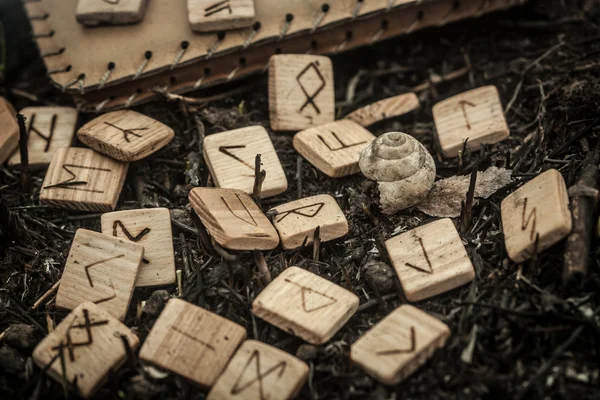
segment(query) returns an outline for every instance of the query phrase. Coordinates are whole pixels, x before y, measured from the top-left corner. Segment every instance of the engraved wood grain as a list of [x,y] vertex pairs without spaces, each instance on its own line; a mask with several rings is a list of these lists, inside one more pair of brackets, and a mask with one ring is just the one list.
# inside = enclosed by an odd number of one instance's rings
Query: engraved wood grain
[[131,110],[124,110],[104,114],[87,123],[79,129],[77,135],[80,141],[99,152],[121,161],[131,162],[145,158],[159,150],[171,142],[174,137],[174,131],[166,125],[154,119]]
[[0,164],[3,164],[12,154],[18,148],[19,134],[19,129],[16,117],[16,112],[13,107],[4,97],[0,97],[0,126],[2,126],[2,130],[0,132]]
[[266,130],[260,126],[252,126],[244,128],[223,132],[206,136],[203,143],[203,154],[216,186],[224,188],[238,189],[252,195],[255,176],[255,158],[257,154],[261,155],[261,168],[268,172],[262,186],[261,198],[267,198],[287,191],[288,183],[284,172],[272,142]]
[[[19,112],[26,118],[26,126],[28,137],[28,160],[31,167],[38,168],[42,168],[48,166],[59,148],[71,146],[75,132],[75,128],[78,116],[78,112],[75,108],[65,107],[26,107]],[[9,165],[21,165],[20,151],[15,151],[9,160]]]
[[563,177],[557,170],[551,169],[539,175],[506,197],[501,204],[501,213],[505,244],[508,255],[514,262],[522,262],[534,256],[537,241],[537,249],[538,253],[543,251],[560,241],[570,233],[572,228],[572,220],[567,190]]
[[255,20],[255,15],[254,0],[187,0],[188,18],[192,30],[199,32],[222,31],[247,27],[253,24]]
[[474,279],[475,275],[474,269],[455,226],[450,219],[446,218],[423,225],[385,241],[385,245],[406,297],[410,302],[419,301],[443,293],[463,285]]
[[152,208],[148,209],[129,210],[106,213],[101,216],[102,234],[114,236],[145,246],[144,259],[140,267],[135,287],[159,286],[175,283],[175,264],[170,212],[165,208]]
[[308,55],[286,55],[273,55],[269,61],[269,107],[271,128],[275,130],[288,131],[301,130],[331,122],[335,119],[333,70],[331,61],[328,57]]
[[342,237],[348,233],[348,223],[346,217],[334,198],[329,195],[318,195],[279,205],[269,210],[268,214],[276,214],[273,218],[273,224],[279,234],[284,249],[291,249],[299,247],[304,243],[307,245],[313,242],[315,229],[320,226],[320,237],[322,242],[333,240]]
[[451,157],[458,155],[459,150],[463,149],[465,140],[467,140],[467,149],[476,150],[484,144],[495,144],[507,138],[509,133],[498,91],[495,86],[485,86],[459,94],[434,105],[432,110],[438,138],[442,150],[446,156]]
[[299,337],[313,344],[322,344],[328,341],[349,319],[356,311],[359,301],[358,297],[351,292],[317,275],[297,267],[290,267],[285,270],[264,289],[255,299],[252,305],[252,311],[256,316],[289,333]]
[[275,228],[250,197],[244,192],[234,189],[203,188],[199,187],[191,190],[189,194],[190,203],[211,235],[218,243],[227,248],[235,250],[265,250],[277,248],[279,242],[279,237]]
[[432,316],[410,305],[403,305],[397,308],[357,340],[351,347],[350,355],[352,362],[360,366],[368,374],[385,384],[390,385],[397,384],[413,373],[430,358],[435,351],[444,346],[450,335],[450,330],[445,324]]
[[372,125],[381,121],[406,114],[420,108],[420,103],[417,97],[413,92],[400,95],[384,99],[360,108],[352,112],[345,117],[365,127]]
[[[140,340],[124,325],[99,306],[89,302],[84,302],[67,315],[55,329],[38,344],[33,352],[33,359],[38,366],[59,382],[63,382],[63,375],[70,382],[76,381],[79,394],[86,398],[91,397],[106,380],[111,371],[117,371],[125,361],[127,356],[123,343],[124,337],[133,351],[137,349]],[[62,370],[62,361],[66,368]]]
[[166,369],[186,378],[206,389],[212,386],[225,367],[237,348],[246,337],[246,330],[241,326],[218,315],[179,299],[171,299],[158,318],[140,350],[140,359]]
[[127,174],[128,164],[114,160],[90,149],[80,148],[62,148],[57,150],[47,171],[40,193],[40,203],[48,205],[85,211],[109,211],[115,208]]
[[72,310],[82,303],[88,301],[99,305],[119,320],[124,320],[129,307],[140,265],[144,252],[143,246],[99,233],[79,228],[76,233],[64,268],[56,298],[56,307]]
[[100,24],[110,24],[114,25],[133,24],[142,20],[148,1],[149,0],[79,0],[77,4],[76,13],[76,18],[79,23],[85,25],[94,26]]
[[254,400],[287,400],[292,398],[299,392],[307,378],[309,369],[306,363],[283,351],[255,340],[246,340],[237,351],[222,374],[218,379],[208,395],[207,400],[233,399]]
[[360,171],[358,164],[361,151],[376,137],[356,122],[349,120],[340,120],[304,130],[296,134],[293,139],[293,145],[296,150],[313,165],[330,177],[341,177],[354,174]]

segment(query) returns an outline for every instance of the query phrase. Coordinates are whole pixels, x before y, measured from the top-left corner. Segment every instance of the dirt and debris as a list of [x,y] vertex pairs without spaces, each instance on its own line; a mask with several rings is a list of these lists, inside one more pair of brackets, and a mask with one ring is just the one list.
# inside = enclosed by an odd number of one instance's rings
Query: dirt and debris
[[[372,126],[374,135],[396,130],[416,136],[435,157],[438,180],[495,167],[512,170],[512,181],[488,197],[472,204],[469,214],[456,220],[476,272],[476,279],[467,286],[415,304],[448,324],[453,332],[446,346],[405,382],[390,388],[380,384],[349,363],[349,346],[392,309],[405,301],[397,289],[377,296],[366,280],[363,267],[370,260],[387,262],[384,240],[435,219],[417,210],[407,210],[389,217],[381,215],[368,193],[372,187],[360,174],[340,179],[327,178],[294,151],[291,134],[270,131],[266,74],[201,93],[189,93],[183,98],[166,98],[135,109],[174,128],[176,140],[154,155],[131,166],[118,208],[167,207],[172,210],[177,267],[183,269],[181,297],[247,327],[248,337],[265,342],[306,359],[311,369],[308,381],[299,394],[299,399],[398,399],[561,398],[596,399],[600,397],[600,262],[597,236],[591,239],[588,274],[577,286],[565,288],[561,284],[564,250],[562,242],[530,261],[519,265],[509,261],[504,250],[499,204],[506,195],[550,167],[560,170],[570,188],[579,178],[586,155],[598,146],[600,129],[600,7],[596,0],[535,0],[515,9],[416,33],[333,57],[338,116],[344,115],[366,104],[415,89],[422,105],[419,111]],[[203,135],[256,124],[268,128],[288,179],[289,188],[284,194],[261,201],[263,209],[305,196],[328,193],[334,196],[349,219],[350,231],[343,239],[321,243],[318,261],[314,261],[312,245],[300,250],[264,252],[265,261],[273,278],[289,265],[299,265],[353,291],[362,299],[358,312],[325,346],[310,346],[251,315],[251,301],[265,286],[252,253],[226,254],[212,247],[191,215],[186,194],[193,185],[211,185],[210,175],[200,155]],[[19,169],[0,166],[0,335],[0,399],[63,399],[63,387],[31,363],[30,335],[20,348],[3,333],[14,323],[35,326],[37,341],[67,314],[53,306],[52,296],[33,311],[29,308],[58,281],[75,231],[80,228],[100,230],[100,215],[48,208],[39,204],[38,195],[44,172],[31,171],[30,194],[21,190]],[[490,84],[498,86],[512,135],[502,143],[452,159],[443,159],[435,140],[431,108],[434,103],[463,91]],[[7,61],[2,92],[18,109],[28,106],[56,104],[71,105],[73,100],[51,87],[43,65],[29,37],[29,27],[18,0],[7,0],[0,5],[7,41]],[[111,374],[96,398],[203,399],[204,393],[181,378],[150,369],[138,361]],[[143,288],[136,289],[126,323],[144,340],[165,296]],[[190,100],[229,91],[235,86],[236,92],[208,103]],[[172,297],[178,294],[177,284],[164,288]],[[79,125],[89,121],[94,115],[81,115]]]

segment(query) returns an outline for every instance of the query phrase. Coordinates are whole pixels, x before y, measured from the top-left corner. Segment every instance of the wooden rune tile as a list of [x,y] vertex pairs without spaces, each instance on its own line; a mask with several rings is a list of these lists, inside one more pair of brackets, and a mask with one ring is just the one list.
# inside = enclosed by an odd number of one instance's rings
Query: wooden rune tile
[[285,54],[271,56],[269,63],[269,103],[271,128],[278,131],[296,131],[331,122],[335,120],[335,105],[333,72],[331,60],[325,56]]
[[188,14],[190,25],[194,31],[199,32],[222,31],[247,27],[252,25],[256,18],[254,7],[254,0],[187,0]]
[[189,199],[192,206],[211,236],[223,247],[234,250],[267,250],[276,248],[279,243],[279,236],[269,220],[248,194],[240,190],[234,189],[225,189],[202,187],[198,187],[191,190],[189,194]]
[[557,170],[551,169],[541,174],[527,183],[505,198],[501,204],[501,215],[506,249],[509,257],[516,262],[522,262],[531,258],[537,252],[541,252],[563,239],[572,231],[572,219],[567,190],[563,177]]
[[114,160],[90,149],[82,148],[62,148],[57,150],[45,176],[40,194],[40,203],[48,205],[85,211],[109,211],[115,208],[127,174],[128,164]]
[[467,148],[473,150],[479,149],[484,144],[495,144],[509,137],[509,129],[507,125],[498,92],[495,86],[485,86],[459,94],[434,105],[432,110],[438,139],[443,152],[447,157],[455,157],[464,146],[464,142],[467,141]]
[[365,127],[372,125],[381,121],[399,116],[413,111],[420,108],[420,103],[417,97],[413,92],[400,95],[384,99],[360,108],[349,114],[345,117]]
[[455,226],[449,218],[444,218],[413,229],[390,239],[385,242],[387,251],[398,276],[406,298],[410,301],[419,301],[451,290],[472,281],[475,276],[474,269]]
[[[20,112],[26,119],[26,127],[28,138],[28,161],[30,166],[37,168],[45,167],[50,163],[58,149],[71,146],[73,139],[78,116],[78,112],[75,108],[65,107],[29,107],[21,110]],[[16,151],[9,159],[9,165],[21,165],[20,151]]]
[[144,253],[144,246],[96,232],[83,229],[78,229],[73,240],[61,279],[56,298],[56,306],[65,309],[75,309],[80,303],[91,302],[106,310],[117,319],[124,320],[129,307],[139,269]]
[[179,299],[170,299],[146,339],[139,353],[140,358],[145,361],[178,374],[188,379],[206,389],[212,386],[223,370],[240,344],[246,338],[246,330],[242,326],[209,311]]
[[262,126],[253,126],[206,136],[203,143],[203,154],[216,186],[222,188],[229,188],[242,190],[252,195],[255,178],[255,159],[257,154],[261,155],[261,168],[267,171],[262,187],[261,198],[265,198],[277,195],[285,191],[288,185],[286,177],[268,133]]
[[267,213],[274,214],[273,220],[273,224],[279,233],[284,249],[291,249],[299,247],[304,243],[309,244],[313,242],[315,228],[320,227],[320,237],[322,242],[333,240],[342,237],[348,233],[348,223],[345,216],[334,198],[329,195],[318,195],[286,203],[273,208]]
[[301,389],[307,378],[309,369],[307,364],[295,357],[270,345],[254,340],[246,340],[241,346],[230,361],[222,375],[218,378],[208,395],[207,400],[237,399],[242,400],[285,400],[292,399],[295,395]]
[[150,208],[146,209],[129,210],[106,213],[101,216],[102,234],[112,236],[134,242],[144,246],[145,252],[136,283],[137,287],[157,286],[175,283],[175,263],[170,211],[166,208]]
[[131,24],[141,21],[143,18],[148,0],[79,0],[76,11],[76,18],[79,23],[85,25],[94,26],[100,24],[110,24],[114,25]]
[[77,135],[80,141],[97,151],[117,160],[130,162],[146,158],[171,142],[174,137],[174,131],[166,125],[154,119],[131,110],[123,110],[106,113],[92,120],[79,129]]
[[289,333],[299,337],[312,344],[322,344],[328,341],[350,318],[356,312],[359,302],[358,297],[351,292],[317,275],[297,267],[289,267],[273,280],[255,299],[252,305],[252,311],[256,316]]
[[411,374],[429,359],[436,350],[443,347],[450,335],[449,327],[441,321],[411,305],[401,305],[356,341],[351,347],[351,361],[360,366],[369,375],[383,383],[389,385],[397,384]]
[[2,127],[0,131],[0,164],[4,163],[13,153],[18,148],[19,134],[19,129],[16,117],[16,112],[10,103],[5,98],[0,96],[0,126]]
[[354,174],[360,171],[358,164],[361,151],[376,137],[356,122],[349,120],[340,120],[338,121],[307,129],[296,134],[293,139],[293,145],[296,150],[313,165],[330,177],[341,177]]
[[124,344],[125,339],[134,352],[138,347],[139,339],[128,328],[100,307],[90,302],[84,302],[67,315],[55,329],[38,344],[33,352],[33,358],[36,364],[54,379],[61,383],[65,379],[76,387],[80,395],[85,398],[90,398],[107,379],[111,371],[117,371],[127,358],[127,354]]

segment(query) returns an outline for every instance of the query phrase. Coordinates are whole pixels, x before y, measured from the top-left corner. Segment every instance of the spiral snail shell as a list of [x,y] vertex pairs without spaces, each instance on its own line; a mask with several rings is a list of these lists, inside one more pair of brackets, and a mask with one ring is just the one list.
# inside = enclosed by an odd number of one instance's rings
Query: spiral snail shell
[[380,195],[380,204],[383,213],[390,214],[410,207],[416,204],[426,196],[431,189],[435,179],[436,169],[432,156],[422,144],[411,136],[400,132],[389,132],[380,136],[363,149],[360,156],[359,165],[362,173],[368,178],[377,182]]

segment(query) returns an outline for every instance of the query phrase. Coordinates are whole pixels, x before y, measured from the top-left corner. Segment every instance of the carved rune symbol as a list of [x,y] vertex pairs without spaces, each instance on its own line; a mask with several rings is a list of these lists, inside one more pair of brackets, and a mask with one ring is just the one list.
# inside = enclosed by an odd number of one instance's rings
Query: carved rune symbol
[[[146,227],[135,236],[133,236],[120,220],[115,220],[113,223],[113,236],[118,238],[118,227],[120,227],[123,233],[130,241],[134,242],[138,242],[152,230],[148,227]],[[144,256],[143,261],[146,265],[150,262]]]
[[[109,324],[108,320],[97,321],[93,322],[90,321],[89,312],[87,309],[83,309],[84,324],[76,324],[78,318],[75,318],[67,330],[66,335],[66,343],[62,340],[58,346],[52,347],[57,353],[44,368],[46,371],[60,356],[61,360],[64,356],[64,349],[68,351],[70,361],[75,362],[75,349],[82,347],[87,347],[93,343],[93,339],[92,328]],[[78,342],[74,342],[71,336],[72,332],[77,330],[84,330],[87,337],[84,341]],[[62,362],[63,374],[66,372],[64,370],[65,366]]]
[[417,237],[417,239],[420,245],[423,254],[429,268],[428,270],[417,266],[413,264],[405,262],[405,265],[418,271],[425,273],[431,274],[433,273],[433,269],[430,260],[423,243],[423,239],[419,237]]
[[88,167],[79,165],[71,164],[64,164],[62,167],[71,177],[64,181],[56,184],[52,184],[44,187],[44,189],[57,188],[67,189],[95,193],[104,193],[104,191],[97,190],[93,189],[88,189],[78,188],[74,186],[84,186],[88,184],[88,181],[80,180],[76,181],[77,175],[71,170],[76,168],[86,170],[96,171],[111,172],[111,170],[106,168]]
[[[221,146],[218,148],[219,152],[220,152],[232,158],[254,172],[254,167],[248,163],[232,152],[230,150],[247,148],[246,147],[246,145],[232,145],[228,146]],[[243,175],[246,176],[254,177],[254,175]]]
[[320,211],[324,206],[325,202],[320,202],[300,207],[279,213],[276,217],[276,222],[281,222],[283,219],[292,214],[296,214],[304,217],[311,218],[315,217]]
[[231,13],[232,15],[232,9],[230,4],[230,0],[225,0],[218,2],[211,5],[204,10],[205,12],[204,17],[209,17],[224,10],[228,10],[230,15]]
[[245,212],[248,216],[245,218],[235,212],[224,197],[220,197],[230,212],[237,218],[248,224],[252,225],[256,227],[258,226],[258,224],[242,200],[239,194],[236,193],[235,195],[239,202],[242,206],[244,208]]
[[414,352],[416,348],[416,340],[415,329],[416,328],[412,327],[410,328],[411,334],[411,345],[409,349],[397,349],[380,351],[376,352],[376,355],[381,356],[391,355],[402,354],[408,354]]
[[[176,332],[184,336],[189,339],[194,341],[200,344],[208,349],[212,351],[216,351],[215,347],[208,343],[203,341],[188,333],[180,329],[175,326],[172,326],[171,329]],[[202,317],[199,317],[197,322],[201,321]]]
[[[89,270],[93,267],[116,259],[123,258],[126,254],[121,254],[116,256],[105,259],[89,264],[84,267],[85,273],[89,284],[91,288],[94,288],[94,283],[91,275]],[[110,295],[104,298],[94,301],[95,304],[99,304],[116,298],[116,293],[112,282],[109,277],[109,286],[113,291],[112,295]]]
[[149,127],[139,128],[132,128],[124,129],[117,126],[111,123],[105,121],[104,123],[122,132],[125,140],[127,141],[125,142],[130,142],[129,135],[131,135],[139,138],[143,136],[134,132],[135,131],[141,131],[149,129],[147,128]]
[[[278,371],[277,379],[281,378],[285,370],[287,365],[286,361],[281,361],[276,364],[265,371],[261,373],[260,357],[260,353],[258,350],[254,350],[243,369],[241,373],[236,380],[231,390],[231,395],[236,395],[241,393],[253,385],[258,382],[258,387],[260,400],[268,400],[268,396],[265,395],[264,388],[264,378]],[[255,377],[247,381],[242,384],[242,379],[246,373],[252,366],[251,366],[254,360]]]
[[287,282],[301,289],[302,306],[304,311],[308,313],[322,309],[327,307],[337,302],[337,299],[322,293],[316,291],[312,289],[301,285],[288,279],[283,279]]
[[526,197],[524,200],[522,215],[522,223],[521,228],[524,232],[532,221],[532,225],[530,233],[530,240],[534,240],[536,228],[536,207],[533,208],[529,214],[526,220],[526,215],[527,203],[528,199]]
[[36,114],[32,114],[30,123],[27,132],[27,136],[29,139],[31,131],[38,135],[41,139],[45,141],[46,143],[44,150],[44,152],[48,152],[52,138],[53,137],[56,124],[57,117],[54,113],[51,119],[50,127],[48,135],[43,134],[34,126]]
[[465,106],[475,107],[475,104],[466,100],[460,100],[458,104],[460,108],[461,107],[464,119],[465,119],[466,126],[468,130],[471,130],[471,124],[470,124]]
[[337,135],[335,132],[331,131],[332,135],[339,144],[339,147],[333,148],[329,145],[325,139],[320,135],[318,135],[319,139],[327,146],[330,151],[337,151],[348,148],[356,146],[367,142],[365,141],[364,141],[348,145],[343,142]]
[[[319,63],[315,61],[310,63],[297,75],[296,79],[301,89],[306,97],[306,100],[300,108],[298,112],[301,113],[306,106],[310,105],[313,107],[317,114],[320,114],[320,110],[316,104],[315,99],[318,95],[326,86],[326,82],[318,67]],[[313,93],[309,94],[305,84],[304,84],[302,79],[311,69],[315,72],[317,76],[320,81],[320,83],[317,87],[313,89]]]

